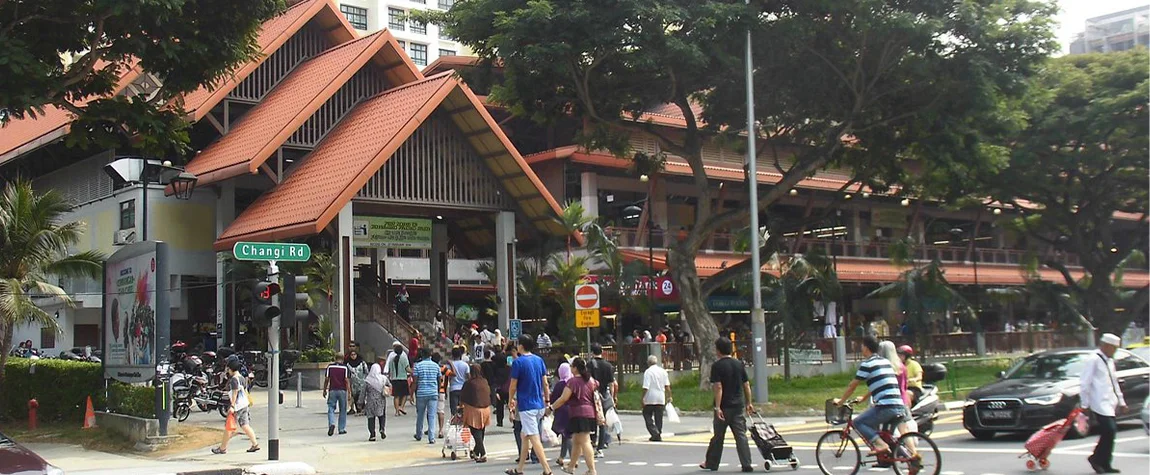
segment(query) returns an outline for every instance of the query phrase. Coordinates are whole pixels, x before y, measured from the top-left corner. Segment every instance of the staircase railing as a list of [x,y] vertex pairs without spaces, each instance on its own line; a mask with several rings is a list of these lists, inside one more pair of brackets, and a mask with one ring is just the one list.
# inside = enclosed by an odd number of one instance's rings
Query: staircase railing
[[395,310],[392,305],[384,301],[380,296],[380,288],[375,286],[361,284],[356,286],[355,290],[356,306],[357,310],[366,309],[370,311],[370,318],[361,318],[357,312],[357,319],[368,321],[374,321],[379,324],[394,337],[406,346],[410,340],[416,333],[415,327],[401,317]]

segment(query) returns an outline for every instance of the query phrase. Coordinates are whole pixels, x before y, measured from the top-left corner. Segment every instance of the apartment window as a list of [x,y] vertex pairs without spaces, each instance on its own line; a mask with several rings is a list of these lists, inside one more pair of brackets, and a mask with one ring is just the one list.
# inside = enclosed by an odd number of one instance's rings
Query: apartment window
[[390,8],[388,9],[389,15],[389,28],[398,31],[405,31],[405,21],[406,13],[403,9]]
[[340,5],[340,10],[345,16],[351,25],[355,28],[361,30],[367,30],[368,28],[367,14],[368,10],[365,8],[347,5]]
[[422,44],[412,43],[410,46],[410,56],[414,63],[419,66],[427,66],[427,45]]
[[42,327],[40,331],[40,349],[54,349],[56,345],[56,331],[52,328],[46,327]]
[[120,230],[135,229],[135,200],[130,200],[120,203]]
[[426,0],[411,0],[415,3],[424,4],[426,4]]
[[454,0],[438,0],[438,5],[440,9],[448,10],[453,7],[453,6],[455,2]]
[[406,42],[402,40],[397,40],[398,45],[401,50],[406,50]]
[[427,34],[427,22],[419,22],[413,20],[411,23],[411,32],[419,34]]
[[440,49],[439,52],[439,56],[456,56],[457,54],[455,50],[445,49]]
[[439,39],[453,41],[453,38],[451,38],[443,27],[440,27],[438,31],[438,35]]

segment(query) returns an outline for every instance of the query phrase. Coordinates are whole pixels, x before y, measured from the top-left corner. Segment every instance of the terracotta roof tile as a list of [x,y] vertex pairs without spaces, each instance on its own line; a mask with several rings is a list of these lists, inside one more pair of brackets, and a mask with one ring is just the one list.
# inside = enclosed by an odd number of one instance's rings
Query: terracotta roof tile
[[278,239],[313,234],[325,227],[346,201],[350,199],[417,126],[423,121],[457,82],[446,73],[391,90],[367,100],[354,108],[285,181],[259,198],[221,234],[217,247],[254,236],[264,239]]
[[208,146],[188,164],[188,171],[200,176],[201,185],[248,173],[253,173],[317,110],[378,51],[390,38],[385,32],[378,33],[337,46],[301,64],[285,78],[257,105],[251,110],[225,135]]

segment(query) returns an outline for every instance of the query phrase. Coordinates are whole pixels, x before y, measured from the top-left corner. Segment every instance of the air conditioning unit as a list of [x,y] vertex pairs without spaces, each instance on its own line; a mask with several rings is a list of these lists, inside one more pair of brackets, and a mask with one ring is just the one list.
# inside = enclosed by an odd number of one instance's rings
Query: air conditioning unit
[[131,244],[136,242],[136,231],[133,227],[132,229],[127,229],[116,231],[114,237],[114,245],[124,245]]

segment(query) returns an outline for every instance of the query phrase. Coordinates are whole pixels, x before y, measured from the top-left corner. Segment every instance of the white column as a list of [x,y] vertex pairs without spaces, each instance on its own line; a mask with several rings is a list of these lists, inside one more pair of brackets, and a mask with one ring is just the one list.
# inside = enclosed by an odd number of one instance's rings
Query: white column
[[353,261],[354,257],[353,238],[353,224],[352,203],[348,202],[340,212],[337,219],[338,239],[336,244],[338,293],[339,313],[335,327],[336,329],[337,351],[342,351],[350,340],[354,340],[354,276]]
[[430,254],[430,276],[431,300],[445,310],[448,305],[448,293],[447,257],[449,236],[446,222],[437,221],[432,224],[432,248]]
[[[216,305],[217,349],[226,345],[230,337],[228,324],[226,320],[227,300],[227,269],[222,260],[216,259],[216,280],[217,284]],[[225,229],[235,219],[235,188],[233,180],[227,180],[219,185],[215,209],[215,226],[217,239]],[[235,308],[231,319],[235,319]]]
[[597,218],[599,214],[598,206],[599,202],[598,193],[598,175],[594,172],[585,172],[581,174],[581,203],[585,211],[585,216],[592,218]]
[[509,332],[509,320],[516,318],[515,271],[515,216],[513,212],[507,211],[501,211],[496,216],[496,243],[495,262],[497,282],[499,328],[505,332]]

